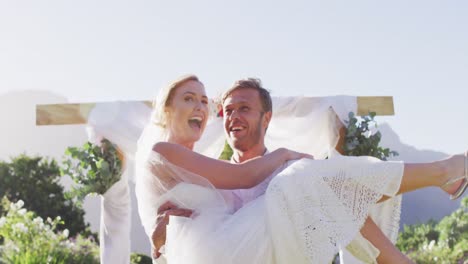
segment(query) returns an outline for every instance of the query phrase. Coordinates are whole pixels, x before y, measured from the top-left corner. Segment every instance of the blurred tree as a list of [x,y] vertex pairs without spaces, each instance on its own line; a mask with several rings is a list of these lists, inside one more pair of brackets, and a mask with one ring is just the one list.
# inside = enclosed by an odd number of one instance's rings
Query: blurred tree
[[[6,196],[11,201],[16,203],[19,199],[23,200],[27,209],[33,211],[44,219],[48,217],[54,218],[60,216],[66,224],[59,229],[67,228],[70,232],[70,236],[75,236],[78,232],[86,236],[92,234],[89,229],[89,224],[85,224],[84,219],[84,210],[65,198],[63,186],[59,184],[60,177],[60,170],[55,160],[48,160],[41,157],[29,157],[24,154],[13,158],[10,163],[6,162],[0,161],[0,197]],[[0,214],[5,214],[1,210]]]

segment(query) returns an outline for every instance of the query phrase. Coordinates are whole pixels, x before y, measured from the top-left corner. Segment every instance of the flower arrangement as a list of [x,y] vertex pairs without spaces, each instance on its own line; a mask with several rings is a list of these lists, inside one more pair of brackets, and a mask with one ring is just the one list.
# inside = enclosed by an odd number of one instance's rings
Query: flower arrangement
[[392,151],[388,148],[383,148],[379,146],[381,139],[381,132],[372,133],[374,129],[377,128],[377,124],[374,118],[377,114],[374,112],[370,112],[369,115],[361,117],[356,117],[354,113],[350,112],[348,116],[349,120],[345,121],[347,128],[346,126],[345,142],[343,147],[344,155],[351,156],[372,156],[384,160],[391,156],[395,156],[399,155],[396,151]]
[[85,143],[82,148],[74,147],[68,147],[65,153],[66,157],[63,168],[61,170],[61,175],[69,175],[75,183],[70,192],[65,193],[67,197],[75,200],[76,203],[80,205],[88,194],[103,194],[115,183],[121,179],[123,156],[116,146],[106,139],[103,139],[100,145],[96,145],[89,142]]

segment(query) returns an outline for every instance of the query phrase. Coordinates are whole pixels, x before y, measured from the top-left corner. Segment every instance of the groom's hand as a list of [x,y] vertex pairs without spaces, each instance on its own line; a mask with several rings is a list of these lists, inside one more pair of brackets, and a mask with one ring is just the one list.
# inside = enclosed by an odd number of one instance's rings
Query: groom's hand
[[177,216],[190,217],[194,211],[184,208],[180,208],[176,205],[169,201],[163,204],[158,208],[158,212],[155,229],[153,230],[152,237],[153,247],[152,252],[153,258],[157,258],[160,256],[159,249],[165,244],[166,236],[166,227],[169,222],[169,216]]

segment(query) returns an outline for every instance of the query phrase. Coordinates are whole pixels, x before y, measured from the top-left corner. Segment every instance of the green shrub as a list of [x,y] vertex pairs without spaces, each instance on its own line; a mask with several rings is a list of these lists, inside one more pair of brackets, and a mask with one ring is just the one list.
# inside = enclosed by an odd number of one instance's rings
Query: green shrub
[[132,253],[130,257],[130,264],[152,264],[152,260],[151,257],[148,256],[143,254],[137,253]]
[[80,234],[73,238],[69,238],[69,233],[68,229],[60,231],[56,228],[64,223],[59,216],[53,220],[49,217],[45,221],[34,213],[23,208],[24,203],[21,199],[15,203],[10,203],[5,197],[2,202],[6,214],[0,218],[0,236],[2,241],[0,245],[0,263],[26,263],[30,264],[41,263],[99,263],[99,246],[91,239],[83,238]]
[[399,235],[397,243],[397,247],[403,252],[407,254],[411,259],[417,263],[466,263],[465,260],[468,259],[468,196],[462,200],[461,207],[450,215],[445,217],[438,223],[432,220],[425,224],[420,224],[405,226],[403,231]]
[[[61,177],[58,165],[54,160],[48,160],[41,157],[29,157],[25,155],[21,155],[11,159],[10,163],[0,161],[0,197],[6,196],[10,201],[15,202],[19,201],[20,199],[24,201],[27,209],[33,211],[39,216],[46,220],[47,217],[54,218],[60,215],[67,225],[60,226],[59,229],[67,228],[73,237],[78,233],[91,234],[89,230],[89,224],[85,224],[83,209],[77,206],[71,201],[66,199],[64,195],[64,188],[60,185],[59,181]],[[0,207],[0,217],[4,213]]]

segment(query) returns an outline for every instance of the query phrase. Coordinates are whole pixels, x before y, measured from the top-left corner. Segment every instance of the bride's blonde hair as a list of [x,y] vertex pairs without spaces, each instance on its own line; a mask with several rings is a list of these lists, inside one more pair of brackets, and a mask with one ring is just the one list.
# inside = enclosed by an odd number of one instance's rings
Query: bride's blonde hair
[[160,90],[158,95],[153,102],[153,111],[151,117],[154,124],[161,127],[165,129],[168,123],[168,119],[166,109],[170,104],[173,98],[176,89],[182,85],[189,81],[196,81],[203,84],[196,75],[191,74],[187,75],[184,75],[173,81],[168,85],[164,87]]

